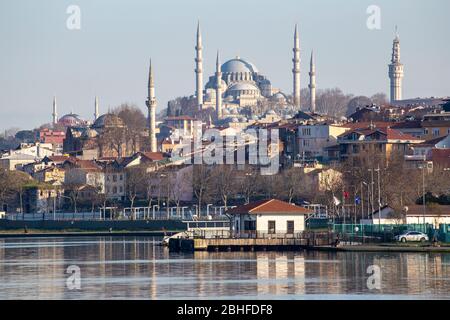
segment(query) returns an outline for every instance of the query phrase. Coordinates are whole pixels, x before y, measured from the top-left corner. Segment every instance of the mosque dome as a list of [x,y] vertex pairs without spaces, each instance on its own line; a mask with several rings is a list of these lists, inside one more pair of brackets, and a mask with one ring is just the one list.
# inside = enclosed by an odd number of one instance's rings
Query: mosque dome
[[275,100],[282,101],[286,101],[286,98],[284,94],[280,92],[279,92],[275,94],[271,97]]
[[85,121],[81,119],[79,115],[71,113],[63,116],[58,120],[58,123],[66,127],[70,127],[81,126],[85,124]]
[[221,71],[224,73],[257,73],[258,71],[256,67],[253,64],[238,57],[237,58],[226,61],[221,67]]
[[248,82],[238,82],[234,84],[233,84],[228,88],[227,92],[236,98],[237,97],[243,95],[250,95],[259,96],[260,94],[260,90],[254,83]]
[[105,114],[97,118],[92,127],[95,128],[116,127],[123,127],[124,123],[122,119],[118,116],[113,114]]

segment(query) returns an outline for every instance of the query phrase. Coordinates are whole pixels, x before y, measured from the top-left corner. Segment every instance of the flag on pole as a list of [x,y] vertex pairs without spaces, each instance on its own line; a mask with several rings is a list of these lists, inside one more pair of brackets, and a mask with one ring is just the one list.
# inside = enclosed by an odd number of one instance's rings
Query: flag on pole
[[336,206],[340,205],[341,201],[335,196],[333,198],[334,203]]
[[355,204],[357,205],[361,204],[361,198],[359,196],[355,196]]

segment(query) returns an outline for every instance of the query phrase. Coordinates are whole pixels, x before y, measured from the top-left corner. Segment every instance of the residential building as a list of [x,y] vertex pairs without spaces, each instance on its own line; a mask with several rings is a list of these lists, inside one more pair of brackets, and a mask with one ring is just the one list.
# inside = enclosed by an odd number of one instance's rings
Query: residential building
[[424,141],[420,139],[388,127],[383,127],[379,128],[372,124],[365,128],[352,129],[338,136],[339,152],[341,161],[349,159],[354,159],[363,155],[376,155],[381,156],[382,159],[388,160],[393,153],[403,154],[403,155],[407,153],[411,145],[420,143]]

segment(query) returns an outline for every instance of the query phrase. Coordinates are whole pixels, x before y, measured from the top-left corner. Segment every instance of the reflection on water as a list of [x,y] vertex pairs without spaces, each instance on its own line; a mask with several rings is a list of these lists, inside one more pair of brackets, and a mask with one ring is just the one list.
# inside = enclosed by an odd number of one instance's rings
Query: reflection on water
[[[243,252],[218,253],[198,252],[193,254],[179,253],[169,253],[167,249],[159,246],[159,238],[107,237],[99,238],[83,237],[77,238],[6,239],[0,240],[0,299],[213,299],[336,299],[381,299],[450,298],[450,254],[400,253],[338,253],[316,252]],[[72,264],[81,268],[81,290],[69,290],[66,286],[66,268]],[[369,290],[366,283],[369,276],[366,272],[368,265],[378,265],[381,269],[381,290]]]

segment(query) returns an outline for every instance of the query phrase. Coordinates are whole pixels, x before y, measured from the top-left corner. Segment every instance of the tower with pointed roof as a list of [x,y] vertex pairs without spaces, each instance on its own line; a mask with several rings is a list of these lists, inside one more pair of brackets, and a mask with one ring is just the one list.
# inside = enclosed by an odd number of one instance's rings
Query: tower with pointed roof
[[58,123],[58,119],[57,108],[56,96],[54,96],[53,99],[52,120],[52,124],[55,125]]
[[216,111],[217,119],[223,118],[222,117],[222,76],[220,60],[219,55],[219,51],[217,52],[216,65],[216,75],[215,73],[216,79]]
[[292,58],[293,64],[293,70],[292,68],[293,76],[293,100],[294,106],[298,108],[299,109],[301,104],[300,97],[300,44],[297,23],[295,26],[294,38],[293,59]]
[[310,80],[309,88],[310,92],[310,111],[311,113],[315,113],[316,109],[316,79],[314,53],[312,50],[311,55],[310,66],[310,70],[309,74]]
[[98,119],[97,118],[99,117],[99,105],[98,98],[96,95],[95,99],[94,114],[94,121]]
[[200,28],[200,22],[198,22],[197,29],[197,40],[195,49],[196,51],[196,56],[195,60],[196,66],[195,70],[196,76],[196,93],[198,109],[201,110],[203,103],[203,72],[202,45],[202,40]]
[[400,42],[399,37],[396,26],[396,34],[393,43],[392,55],[391,60],[391,64],[389,64],[390,91],[390,102],[393,103],[396,101],[402,100],[402,82],[404,75],[404,67],[400,60]]
[[157,152],[156,129],[156,108],[157,104],[155,94],[153,75],[151,59],[150,61],[149,69],[148,92],[148,97],[146,103],[148,110],[148,123],[150,143],[150,152]]

